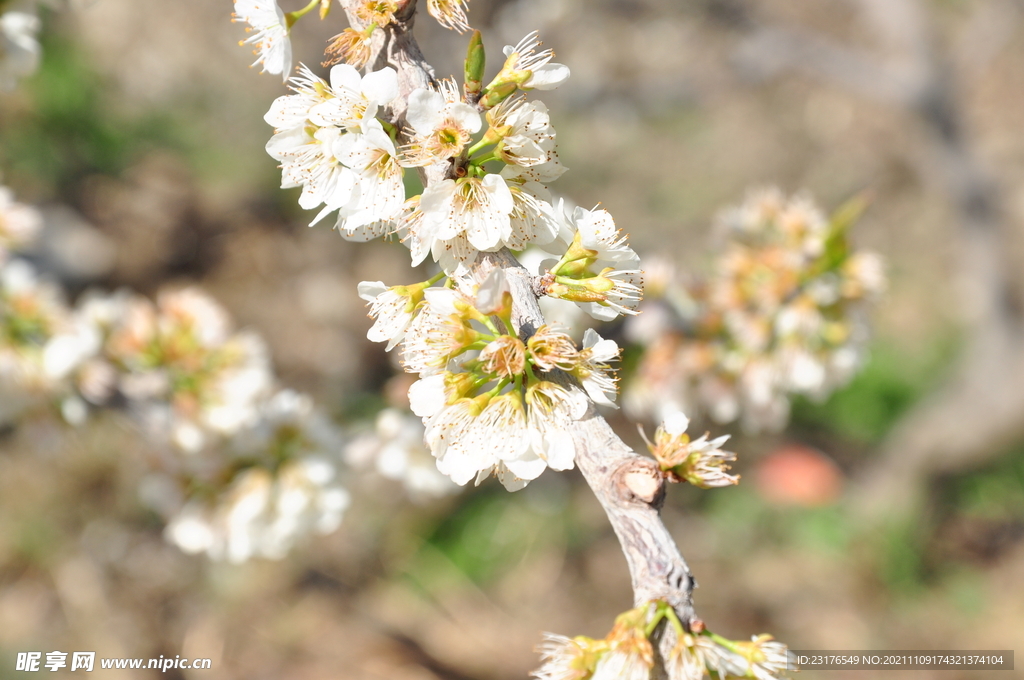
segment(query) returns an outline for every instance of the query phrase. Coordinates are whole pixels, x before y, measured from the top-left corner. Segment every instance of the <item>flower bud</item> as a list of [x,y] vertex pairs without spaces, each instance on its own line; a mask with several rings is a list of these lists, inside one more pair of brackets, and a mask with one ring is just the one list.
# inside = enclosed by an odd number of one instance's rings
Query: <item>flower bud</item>
[[465,75],[464,90],[466,101],[472,104],[479,100],[483,86],[482,79],[484,74],[486,59],[480,31],[475,29],[469,43],[464,70]]

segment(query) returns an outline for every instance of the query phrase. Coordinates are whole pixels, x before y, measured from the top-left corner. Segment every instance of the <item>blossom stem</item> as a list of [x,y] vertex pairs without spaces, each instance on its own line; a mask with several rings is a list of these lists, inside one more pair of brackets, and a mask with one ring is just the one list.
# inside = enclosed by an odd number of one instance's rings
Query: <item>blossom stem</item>
[[722,637],[710,631],[705,631],[703,634],[710,638],[718,644],[735,653],[742,654],[741,650],[737,646],[734,641]]
[[289,29],[300,19],[321,4],[321,0],[311,0],[311,2],[305,7],[299,10],[287,13],[285,15],[287,26],[286,28]]
[[530,382],[539,382],[533,370],[532,360],[528,357],[524,365],[527,374]]
[[467,157],[472,156],[488,146],[494,145],[494,142],[487,139],[487,136],[485,136],[465,152]]
[[484,315],[481,315],[480,320],[493,334],[494,336],[498,336],[503,335],[497,328],[496,326],[490,318]]
[[507,377],[501,379],[495,387],[487,393],[490,398],[496,397],[504,387],[505,387],[512,381]]
[[666,617],[672,624],[680,638],[685,634],[685,630],[673,607],[666,602],[664,605],[664,614]]
[[645,637],[650,638],[657,627],[666,616],[666,614],[663,608],[659,607],[656,611],[655,615],[651,621],[647,625],[645,629]]
[[491,151],[491,152],[481,158],[473,159],[470,161],[472,165],[475,165],[479,167],[488,162],[498,160],[500,160],[495,151]]

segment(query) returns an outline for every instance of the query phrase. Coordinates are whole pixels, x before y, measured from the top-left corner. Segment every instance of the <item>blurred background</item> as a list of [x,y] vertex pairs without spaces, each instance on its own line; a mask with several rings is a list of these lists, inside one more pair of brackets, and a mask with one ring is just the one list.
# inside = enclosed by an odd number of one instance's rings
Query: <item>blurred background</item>
[[[663,515],[698,581],[696,610],[714,631],[733,638],[767,631],[796,649],[1013,649],[1024,629],[1024,280],[1024,3],[1012,0],[471,0],[470,15],[491,55],[536,28],[574,75],[559,91],[545,94],[569,172],[552,187],[584,207],[602,203],[640,252],[671,256],[684,270],[705,271],[714,216],[756,185],[808,191],[828,210],[866,189],[873,203],[850,237],[887,258],[891,289],[876,312],[870,361],[854,381],[824,403],[797,400],[788,430],[754,437],[732,432],[743,484],[718,491],[672,486]],[[283,559],[227,564],[185,554],[163,540],[163,521],[139,500],[146,441],[122,421],[100,418],[76,429],[40,418],[0,431],[0,678],[13,677],[17,651],[96,650],[99,657],[210,657],[212,671],[168,671],[168,677],[267,678],[512,679],[536,667],[541,630],[602,637],[632,599],[626,566],[607,520],[578,473],[547,474],[516,495],[492,482],[437,501],[416,503],[382,477],[361,477],[340,530],[305,542]],[[263,147],[272,132],[261,117],[284,88],[278,78],[256,72],[228,2],[85,0],[43,12],[41,69],[0,100],[0,170],[20,201],[41,206],[47,221],[40,260],[75,296],[91,286],[154,293],[164,285],[197,283],[268,342],[280,382],[311,394],[343,427],[375,413],[395,390],[394,369],[383,347],[364,340],[370,322],[354,289],[359,280],[411,281],[407,250],[393,243],[348,244],[326,227],[311,228]],[[460,73],[465,40],[423,16],[417,26],[425,55],[441,75]],[[325,41],[346,25],[337,7],[326,23],[308,17],[294,31],[295,56],[319,72]],[[946,671],[943,678],[1010,677],[1013,673]],[[880,678],[870,671],[821,672],[806,677]],[[613,426],[636,445],[632,423],[612,416]]]

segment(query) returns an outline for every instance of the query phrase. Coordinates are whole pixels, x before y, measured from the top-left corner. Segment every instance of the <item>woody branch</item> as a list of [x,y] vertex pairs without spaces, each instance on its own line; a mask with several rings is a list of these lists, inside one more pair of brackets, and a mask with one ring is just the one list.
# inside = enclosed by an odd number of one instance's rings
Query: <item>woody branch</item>
[[[686,625],[700,627],[692,606],[692,593],[695,583],[685,561],[660,517],[660,509],[664,496],[665,479],[654,462],[637,454],[616,435],[591,402],[586,415],[575,424],[576,462],[607,515],[620,542],[631,573],[634,601],[637,606],[658,599],[669,602]],[[400,4],[395,23],[382,31],[370,63],[376,68],[391,66],[399,73],[400,100],[391,112],[400,123],[405,101],[412,90],[434,81],[433,69],[425,60],[412,32],[416,1],[408,0]],[[501,269],[509,284],[514,301],[512,321],[519,336],[525,339],[544,323],[532,277],[505,248],[496,252],[480,254],[469,275],[458,283],[468,291],[496,268]],[[447,175],[449,165],[442,163],[423,168],[425,187]],[[356,0],[345,0],[344,5],[350,22],[357,28],[361,25],[355,13]]]

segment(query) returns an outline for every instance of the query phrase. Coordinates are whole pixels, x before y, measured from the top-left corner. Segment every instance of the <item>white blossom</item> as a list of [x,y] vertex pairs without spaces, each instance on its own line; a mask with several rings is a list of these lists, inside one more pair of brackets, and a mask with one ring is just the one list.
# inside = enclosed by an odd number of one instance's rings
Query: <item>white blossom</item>
[[468,177],[455,180],[446,179],[436,183],[424,190],[420,203],[420,208],[423,214],[419,238],[433,241],[447,241],[464,234],[470,245],[477,250],[492,251],[502,247],[502,235],[510,231],[510,215],[514,206],[512,195],[504,179],[497,174],[489,174],[482,178]]
[[508,165],[500,171],[501,176],[510,181],[517,181],[521,183],[531,182],[545,185],[556,180],[564,174],[567,170],[557,155],[552,155],[551,159],[533,166],[513,165]]
[[365,133],[357,133],[340,136],[335,143],[334,155],[342,163],[356,172],[356,198],[348,206],[348,211],[340,215],[336,227],[350,238],[358,231],[363,235],[367,235],[367,226],[376,225],[373,236],[383,236],[386,231],[386,225],[402,213],[405,200],[405,189],[403,181],[403,169],[398,163],[394,142],[374,120],[375,125],[367,127]]
[[289,35],[289,26],[286,16],[278,5],[277,0],[234,0],[234,10],[236,19],[248,23],[253,34],[242,44],[254,44],[257,58],[253,65],[262,64],[262,73],[281,74],[286,81],[292,69],[292,48]]
[[389,66],[362,76],[354,66],[346,64],[339,64],[332,67],[330,74],[330,84],[325,100],[314,105],[310,110],[309,119],[314,125],[338,127],[347,132],[366,131],[375,119],[378,109],[391,103],[398,95],[398,83],[397,72]]
[[[346,461],[353,465],[361,466],[371,462],[378,473],[384,477],[401,482],[413,502],[418,503],[456,493],[459,489],[450,479],[437,470],[436,463],[424,443],[424,427],[420,418],[394,408],[383,409],[377,416],[372,429],[357,436],[345,446]],[[443,391],[437,404],[444,405]],[[431,381],[433,377],[418,382]],[[442,374],[434,377],[443,379]]]
[[665,669],[669,680],[701,680],[705,677],[706,666],[702,655],[697,647],[693,637],[689,634],[684,633],[670,652],[665,660]]
[[469,305],[468,299],[456,291],[444,288],[429,288],[424,293],[424,301],[406,332],[402,350],[405,371],[427,375],[443,370],[453,356],[469,343],[471,330],[463,319],[457,305]]
[[375,282],[363,281],[358,284],[358,295],[370,304],[370,315],[376,321],[367,333],[367,338],[374,342],[387,342],[387,351],[391,350],[405,337],[405,333],[413,319],[416,301],[405,287],[387,287],[381,281]]
[[685,433],[689,423],[687,416],[681,412],[670,411],[656,431],[653,443],[648,441],[648,448],[663,470],[670,471],[676,476],[677,481],[683,480],[702,488],[710,488],[738,484],[738,476],[727,474],[731,463],[737,459],[735,453],[722,450],[722,446],[729,440],[729,434],[709,440],[707,433],[692,441]]
[[297,75],[290,79],[288,86],[294,93],[276,98],[264,117],[265,122],[274,127],[277,133],[300,131],[309,125],[310,110],[317,105],[326,101],[330,95],[330,88],[326,81],[317,76],[305,64],[300,64]]
[[587,329],[584,335],[584,347],[579,353],[578,362],[572,372],[577,377],[591,399],[596,403],[617,408],[615,401],[618,391],[616,378],[608,363],[619,358],[619,348],[613,340],[604,339],[592,329]]
[[557,159],[555,131],[551,125],[547,108],[541,101],[526,101],[521,98],[509,98],[487,113],[487,117],[491,127],[502,131],[503,136],[496,150],[498,156],[509,165],[528,167],[537,166]]
[[548,381],[540,381],[531,386],[527,391],[526,400],[528,415],[528,422],[533,450],[541,458],[554,470],[567,470],[574,468],[575,452],[575,442],[571,434],[574,422],[583,416],[587,405],[583,395],[575,390],[571,391]]
[[537,680],[584,680],[590,676],[592,671],[589,664],[594,656],[590,651],[585,640],[579,638],[575,639],[560,635],[549,633],[544,633],[544,640],[539,647],[542,663],[541,667],[530,674]]
[[[304,66],[290,84],[295,94],[277,98],[264,119],[275,128],[275,134],[267,144],[267,153],[282,163],[282,188],[303,187],[298,203],[305,209],[323,208],[313,221],[313,225],[333,211],[341,210],[340,220],[358,214],[349,231],[371,224],[374,220],[366,218],[366,210],[382,197],[387,197],[386,208],[392,209],[394,186],[393,169],[386,161],[377,169],[386,171],[375,175],[370,166],[384,157],[379,153],[375,154],[343,140],[348,134],[380,129],[375,117],[378,108],[390,102],[397,94],[397,74],[390,66],[362,77],[353,66],[343,64],[332,67],[330,86]],[[370,171],[366,187],[362,186],[360,174],[345,165],[339,153],[358,166],[360,172]],[[385,144],[374,133],[371,142]]]
[[505,46],[503,51],[507,59],[512,59],[512,64],[506,63],[506,67],[514,71],[530,71],[530,76],[521,84],[524,89],[552,90],[566,81],[570,74],[569,68],[562,64],[550,62],[555,53],[549,48],[536,53],[541,44],[536,30],[524,37],[516,46]]
[[475,425],[483,408],[479,400],[463,398],[448,406],[435,416],[426,421],[425,441],[437,460],[438,470],[452,479],[456,484],[465,485],[482,471],[491,469],[495,464],[491,446],[491,435]]
[[438,84],[438,90],[416,89],[409,96],[406,118],[413,133],[410,141],[403,149],[403,163],[410,167],[427,165],[459,155],[482,126],[481,116],[474,107],[462,102],[457,86],[452,81],[444,80]]
[[639,256],[628,246],[628,237],[617,228],[611,215],[604,209],[587,210],[577,206],[570,214],[559,208],[568,232],[577,235],[581,246],[592,253],[590,271],[610,281],[613,286],[606,294],[604,302],[584,302],[578,303],[581,308],[596,319],[609,321],[621,314],[636,314],[643,295],[643,283]]
[[595,667],[591,680],[649,680],[652,672],[652,665],[641,653],[633,649],[613,649],[602,656]]
[[559,231],[559,225],[550,202],[550,195],[546,188],[539,183],[531,181],[520,182],[509,181],[507,185],[512,197],[513,207],[509,217],[508,227],[502,234],[502,244],[513,250],[523,250],[528,244],[543,245],[553,242]]

